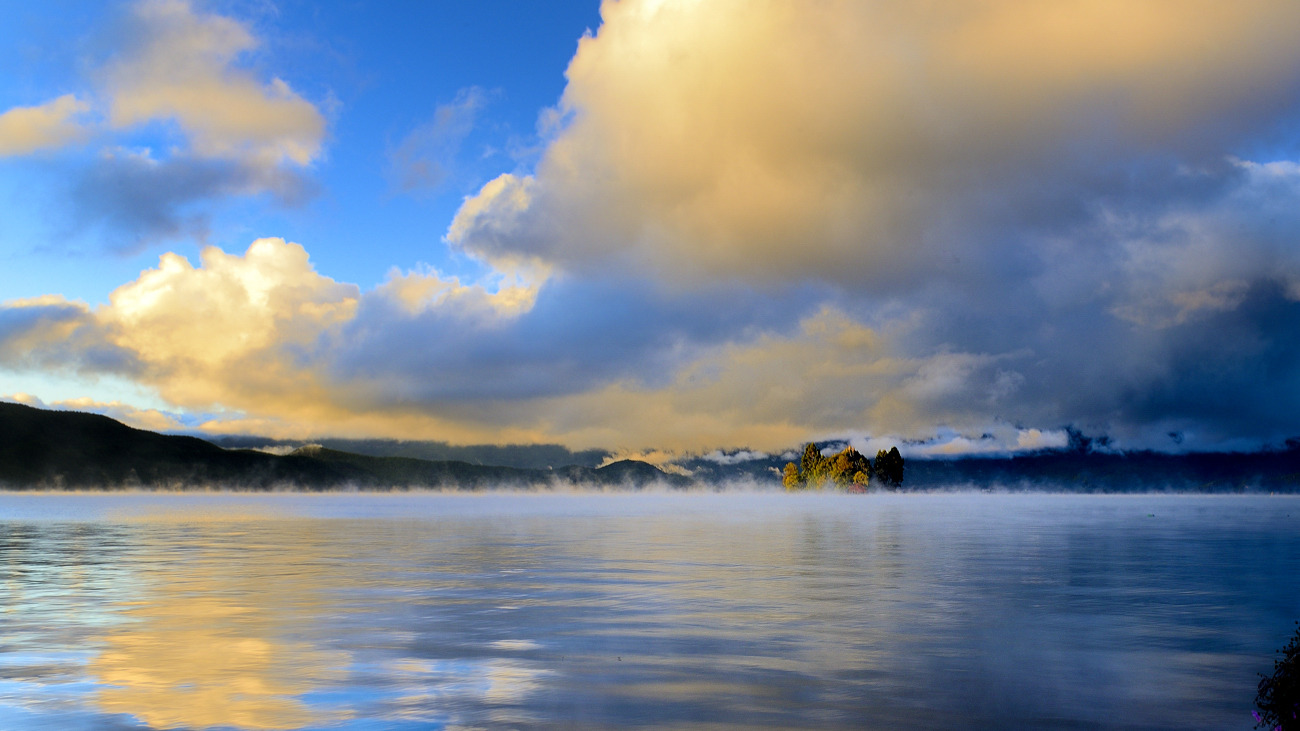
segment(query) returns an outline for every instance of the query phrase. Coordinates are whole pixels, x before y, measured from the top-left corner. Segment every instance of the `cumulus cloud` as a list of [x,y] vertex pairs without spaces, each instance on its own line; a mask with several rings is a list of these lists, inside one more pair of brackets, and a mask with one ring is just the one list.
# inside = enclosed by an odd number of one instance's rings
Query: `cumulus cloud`
[[1197,160],[1217,155],[1277,104],[1277,89],[1295,89],[1300,52],[1287,39],[1300,25],[1300,9],[1285,1],[1255,1],[1227,8],[1211,2],[1155,2],[1140,7],[1082,0],[1047,7],[1011,0],[969,4],[859,3],[604,3],[600,33],[584,39],[570,66],[559,115],[569,121],[551,141],[533,176],[503,175],[469,201],[452,229],[452,240],[473,251],[539,256],[570,268],[651,266],[667,279],[709,282],[720,276],[765,281],[811,278],[841,283],[888,286],[900,277],[972,277],[1004,254],[992,234],[1012,235],[1027,227],[1067,225],[1088,211],[1077,211],[1080,193],[1093,198],[1132,157],[1173,153]]
[[28,154],[36,151],[60,147],[70,142],[82,139],[85,135],[85,128],[75,118],[89,110],[89,104],[68,93],[42,105],[30,107],[14,107],[0,114],[0,157]]
[[[370,360],[352,348],[422,327],[421,340],[430,338],[429,322],[438,323],[448,332],[482,328],[490,334],[493,320],[509,321],[530,308],[538,285],[500,279],[488,285],[441,278],[432,270],[393,274],[387,282],[364,295],[356,285],[337,282],[316,272],[302,246],[277,239],[259,239],[241,256],[208,246],[197,267],[178,254],[164,254],[156,267],[112,292],[106,305],[94,308],[56,296],[7,302],[0,309],[0,364],[9,369],[62,369],[85,374],[118,373],[155,390],[166,401],[186,410],[215,412],[226,425],[209,424],[211,431],[237,430],[229,424],[261,425],[278,434],[324,433],[455,435],[455,422],[428,414],[429,400],[418,402],[402,388],[410,382],[438,377],[426,367],[405,371],[410,361],[392,363]],[[351,357],[369,365],[374,380],[341,365]],[[450,375],[468,381],[479,366],[465,361],[466,371]],[[484,442],[487,426],[481,426],[477,436]],[[446,347],[435,339],[430,347]]]
[[279,403],[280,388],[291,383],[296,394],[308,398],[316,387],[308,352],[321,333],[347,319],[356,309],[359,292],[355,286],[340,284],[315,273],[301,247],[275,239],[261,239],[242,256],[230,255],[212,247],[205,249],[198,269],[178,254],[161,256],[158,268],[143,272],[140,278],[113,291],[108,304],[97,308],[52,297],[6,303],[0,314],[6,325],[0,332],[0,355],[9,367],[42,367],[90,372],[119,372],[157,390],[166,401],[191,410],[226,405],[237,408],[263,397]]
[[[855,437],[854,445],[868,450],[883,438],[924,441],[919,453],[1016,451],[1056,445],[1061,429],[1025,425],[1104,424],[1136,446],[1177,433],[1195,447],[1242,436],[1282,434],[1300,390],[1292,338],[1261,337],[1300,325],[1300,305],[1288,299],[1282,283],[1248,293],[1239,309],[1214,311],[1214,340],[1199,337],[1194,321],[1140,334],[1116,318],[1105,335],[1117,343],[1090,344],[1100,356],[1082,364],[1062,361],[1071,350],[1041,353],[909,352],[931,323],[907,313],[869,325],[837,307],[824,306],[785,330],[777,317],[757,316],[768,328],[744,336],[746,322],[764,298],[658,299],[648,293],[588,291],[564,281],[539,284],[522,297],[511,288],[444,278],[432,269],[398,273],[368,293],[315,272],[302,246],[263,238],[241,256],[207,248],[198,268],[174,253],[114,293],[99,309],[53,297],[8,302],[0,311],[0,362],[9,369],[49,368],[127,375],[178,408],[215,414],[200,427],[212,433],[258,433],[295,438],[329,435],[443,439],[454,442],[558,442],[577,447],[613,447],[622,455],[670,457],[724,444],[774,451],[805,441]],[[1247,383],[1263,378],[1274,387],[1269,395],[1250,390]]]
[[105,90],[109,97],[108,124],[119,129],[159,120],[174,121],[188,138],[192,150],[199,156],[239,160],[263,168],[286,162],[304,166],[319,156],[325,121],[317,109],[277,76],[264,83],[235,63],[239,56],[255,49],[258,43],[245,26],[228,17],[197,12],[183,0],[145,0],[134,7],[137,41],[104,70]]
[[197,267],[175,253],[162,256],[158,266],[114,291],[106,305],[96,308],[54,297],[8,303],[0,311],[0,357],[7,368],[58,368],[125,373],[179,408],[229,415],[204,426],[212,431],[263,430],[295,436],[329,433],[437,438],[455,441],[558,441],[578,445],[695,447],[699,439],[779,447],[808,429],[858,424],[871,407],[859,377],[881,373],[881,389],[904,380],[909,367],[878,359],[876,335],[830,309],[807,320],[792,337],[762,336],[745,345],[729,343],[736,330],[726,317],[744,318],[752,303],[720,301],[712,308],[722,323],[694,323],[700,305],[621,289],[586,291],[537,283],[463,283],[430,270],[400,273],[368,293],[316,273],[302,247],[276,239],[261,239],[240,256],[209,247]]
[[[906,456],[918,456],[935,457],[965,455],[1001,455],[1013,453],[1065,448],[1069,443],[1069,435],[1062,429],[1044,431],[1037,429],[1014,428],[1007,425],[1002,425],[993,432],[973,437],[948,431],[922,443],[905,444],[901,450]],[[876,450],[890,448],[891,441],[877,439],[870,442],[871,454]]]
[[[535,171],[502,175],[465,202],[447,234],[449,242],[484,256],[532,256],[579,277],[636,271],[675,291],[745,284],[785,299],[801,283],[815,283],[844,313],[864,324],[897,317],[887,352],[857,355],[851,362],[864,370],[835,385],[842,372],[828,373],[825,391],[850,394],[842,405],[799,403],[786,434],[863,425],[912,438],[944,425],[977,440],[993,426],[1077,424],[1122,435],[1130,446],[1171,447],[1168,433],[1197,434],[1203,447],[1248,432],[1257,444],[1285,437],[1294,379],[1280,363],[1289,362],[1290,299],[1297,290],[1294,240],[1300,235],[1295,168],[1281,131],[1300,123],[1300,50],[1286,39],[1300,29],[1300,10],[1292,3],[1262,0],[1228,8],[1209,2],[1128,5],[1087,0],[1047,5],[996,0],[962,4],[605,3],[603,27],[580,44],[546,149]],[[743,417],[720,401],[675,423],[669,416],[670,395],[649,406],[655,421],[720,439],[771,398],[755,387],[729,396],[747,402]],[[771,327],[765,356],[780,351],[790,332]],[[629,399],[637,391],[606,386],[598,398]],[[814,374],[822,365],[811,358],[785,367]],[[877,388],[879,371],[893,367],[889,388]],[[1252,362],[1275,363],[1264,382]]]

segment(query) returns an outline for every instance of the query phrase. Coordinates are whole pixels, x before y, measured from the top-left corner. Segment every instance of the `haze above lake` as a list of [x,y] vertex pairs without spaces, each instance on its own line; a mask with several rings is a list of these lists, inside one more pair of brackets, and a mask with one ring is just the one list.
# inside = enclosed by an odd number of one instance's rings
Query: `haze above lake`
[[474,494],[470,495],[0,494],[0,580],[0,727],[17,729],[585,727],[979,729],[1030,728],[1249,729],[1256,682],[1300,617],[1299,497],[1246,496],[629,494]]

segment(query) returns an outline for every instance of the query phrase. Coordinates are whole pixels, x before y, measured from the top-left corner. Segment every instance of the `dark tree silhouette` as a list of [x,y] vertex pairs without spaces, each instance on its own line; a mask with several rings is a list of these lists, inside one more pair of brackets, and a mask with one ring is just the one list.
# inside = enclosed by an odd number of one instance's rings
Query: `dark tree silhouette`
[[1256,727],[1284,731],[1300,731],[1300,622],[1297,622],[1297,631],[1286,646],[1279,651],[1283,657],[1276,660],[1272,677],[1262,677],[1259,683],[1256,705],[1259,710],[1254,714],[1257,722]]
[[903,482],[904,474],[904,460],[897,448],[893,447],[890,451],[879,450],[872,470],[881,482],[892,487],[898,487]]

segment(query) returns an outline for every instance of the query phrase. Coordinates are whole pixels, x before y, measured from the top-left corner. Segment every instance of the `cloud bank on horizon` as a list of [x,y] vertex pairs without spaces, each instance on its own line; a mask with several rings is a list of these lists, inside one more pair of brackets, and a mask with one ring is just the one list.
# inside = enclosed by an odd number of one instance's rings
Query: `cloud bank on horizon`
[[[1300,52],[1300,7],[1289,0],[1112,2],[1103,0],[912,3],[618,1],[601,5],[601,27],[579,40],[559,103],[540,112],[536,150],[468,192],[453,218],[429,222],[431,246],[448,248],[464,270],[396,260],[383,282],[348,283],[348,271],[317,272],[309,241],[271,231],[201,250],[197,264],[172,251],[96,305],[55,294],[7,300],[0,309],[0,373],[60,372],[85,382],[90,405],[98,378],[120,378],[151,390],[173,411],[203,415],[202,430],[288,436],[377,436],[471,442],[536,442],[630,450],[782,449],[811,438],[943,440],[936,452],[1055,446],[1064,425],[1109,435],[1120,448],[1253,448],[1300,435]],[[270,195],[269,206],[309,197],[332,139],[326,119],[348,119],[347,103],[328,114],[275,73],[240,61],[262,41],[240,20],[172,1],[139,3],[127,11],[135,41],[87,75],[87,87],[0,111],[0,163],[64,165],[72,155],[95,153],[66,197],[69,218],[113,223],[108,249],[146,249],[180,236],[207,243],[205,206],[223,198]],[[488,94],[472,86],[401,136],[390,164],[376,159],[372,174],[414,189],[448,180],[454,149],[480,120]],[[119,138],[139,125],[162,126],[175,144],[164,150],[134,150]],[[384,257],[383,241],[353,242],[374,257]]]

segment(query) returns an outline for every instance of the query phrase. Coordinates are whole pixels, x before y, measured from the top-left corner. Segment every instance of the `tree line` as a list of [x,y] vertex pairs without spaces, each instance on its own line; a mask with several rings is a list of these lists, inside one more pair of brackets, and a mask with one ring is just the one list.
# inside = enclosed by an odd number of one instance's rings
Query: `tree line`
[[783,486],[790,491],[835,487],[854,492],[865,492],[874,476],[876,483],[894,490],[903,482],[904,460],[896,446],[887,451],[879,449],[874,463],[851,446],[831,456],[824,456],[816,444],[811,442],[805,445],[799,464],[792,462],[786,464],[783,475]]

